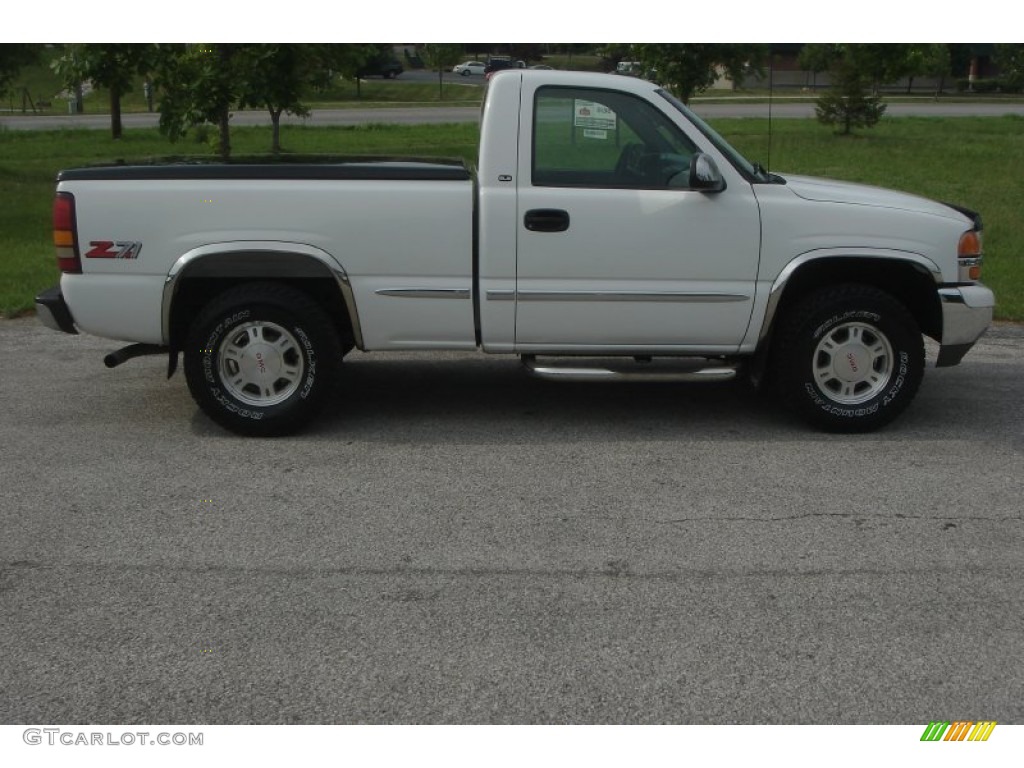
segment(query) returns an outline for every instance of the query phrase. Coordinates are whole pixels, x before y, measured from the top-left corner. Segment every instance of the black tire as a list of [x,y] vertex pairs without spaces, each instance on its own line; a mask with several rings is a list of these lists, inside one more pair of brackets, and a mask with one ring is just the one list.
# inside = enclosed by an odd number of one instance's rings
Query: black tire
[[923,378],[924,364],[924,344],[918,325],[908,310],[894,297],[874,287],[861,284],[843,284],[821,289],[806,296],[783,317],[776,338],[773,362],[775,384],[786,404],[813,425],[830,432],[866,432],[882,427],[898,416],[912,401]]
[[472,73],[467,69],[463,69],[460,73],[461,76],[468,76]]
[[324,405],[338,378],[343,351],[332,322],[322,308],[306,294],[286,285],[271,283],[247,283],[224,292],[204,307],[189,329],[184,356],[185,373],[189,389],[197,404],[212,420],[234,433],[251,436],[276,436],[294,432],[308,422]]

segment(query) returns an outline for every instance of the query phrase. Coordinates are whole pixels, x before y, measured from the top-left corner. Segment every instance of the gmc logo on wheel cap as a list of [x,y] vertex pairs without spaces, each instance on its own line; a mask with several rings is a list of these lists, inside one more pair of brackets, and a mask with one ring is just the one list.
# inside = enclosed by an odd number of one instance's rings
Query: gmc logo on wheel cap
[[142,243],[135,241],[90,241],[89,245],[93,248],[85,254],[86,258],[137,259],[141,251]]

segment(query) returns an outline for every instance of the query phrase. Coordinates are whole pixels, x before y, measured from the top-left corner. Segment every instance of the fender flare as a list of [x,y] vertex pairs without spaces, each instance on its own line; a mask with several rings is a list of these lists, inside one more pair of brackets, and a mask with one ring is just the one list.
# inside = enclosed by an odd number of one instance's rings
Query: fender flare
[[[192,249],[181,255],[173,264],[167,274],[163,288],[161,316],[162,336],[165,344],[170,344],[172,310],[174,299],[182,278],[208,258],[252,253],[275,254],[291,258],[296,257],[313,260],[327,272],[337,283],[346,307],[356,344],[360,349],[364,347],[357,307],[349,276],[342,266],[332,255],[320,248],[306,244],[282,241],[232,241],[202,245]],[[243,275],[241,271],[233,273],[229,270],[224,276]],[[253,273],[245,273],[245,276],[259,277],[258,270]]]
[[942,272],[933,260],[917,252],[893,249],[863,248],[851,249],[816,249],[802,253],[789,261],[778,274],[769,291],[764,315],[757,342],[758,347],[762,346],[770,332],[784,291],[795,274],[808,264],[825,259],[873,259],[909,263],[924,273],[930,274],[937,287],[943,283]]

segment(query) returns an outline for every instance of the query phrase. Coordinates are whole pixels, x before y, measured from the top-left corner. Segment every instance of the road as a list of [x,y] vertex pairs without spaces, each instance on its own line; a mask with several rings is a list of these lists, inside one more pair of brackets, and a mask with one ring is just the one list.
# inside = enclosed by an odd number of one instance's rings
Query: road
[[[353,125],[376,122],[411,124],[478,122],[480,118],[480,107],[421,107],[398,106],[366,109],[315,109],[307,119],[286,115],[282,116],[283,124],[300,124],[316,126]],[[954,103],[922,101],[910,103],[890,103],[886,114],[894,117],[905,116],[960,117],[979,116],[1024,115],[1024,103]],[[0,115],[0,126],[13,130],[50,130],[66,128],[109,129],[109,116],[102,114],[35,116]],[[705,118],[768,117],[767,103],[738,100],[727,102],[703,102],[695,99],[693,106],[696,112]],[[780,99],[772,105],[772,117],[780,119],[814,117],[814,103],[787,101]],[[266,111],[236,111],[231,119],[233,125],[269,125],[270,119]],[[156,127],[159,115],[146,113],[124,113],[123,120],[125,128]]]
[[917,401],[898,423],[878,435],[830,436],[812,432],[739,386],[562,384],[527,379],[514,359],[457,354],[352,355],[338,405],[302,436],[250,441],[226,434],[197,412],[180,377],[165,381],[163,360],[147,357],[107,371],[100,358],[117,343],[52,333],[28,318],[1,322],[0,442],[0,723],[461,723],[465,722],[646,723],[916,723],[961,718],[1024,722],[1024,528],[1020,492],[1024,466],[1024,328],[1000,325],[955,369],[929,370]]

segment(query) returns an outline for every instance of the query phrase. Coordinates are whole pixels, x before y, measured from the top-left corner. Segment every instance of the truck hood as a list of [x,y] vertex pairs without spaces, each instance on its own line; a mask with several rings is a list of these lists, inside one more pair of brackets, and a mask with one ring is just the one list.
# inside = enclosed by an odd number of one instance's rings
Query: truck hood
[[946,204],[910,194],[872,186],[828,179],[785,174],[784,178],[792,192],[802,198],[813,201],[880,207],[940,216],[949,219],[971,221],[964,214]]

